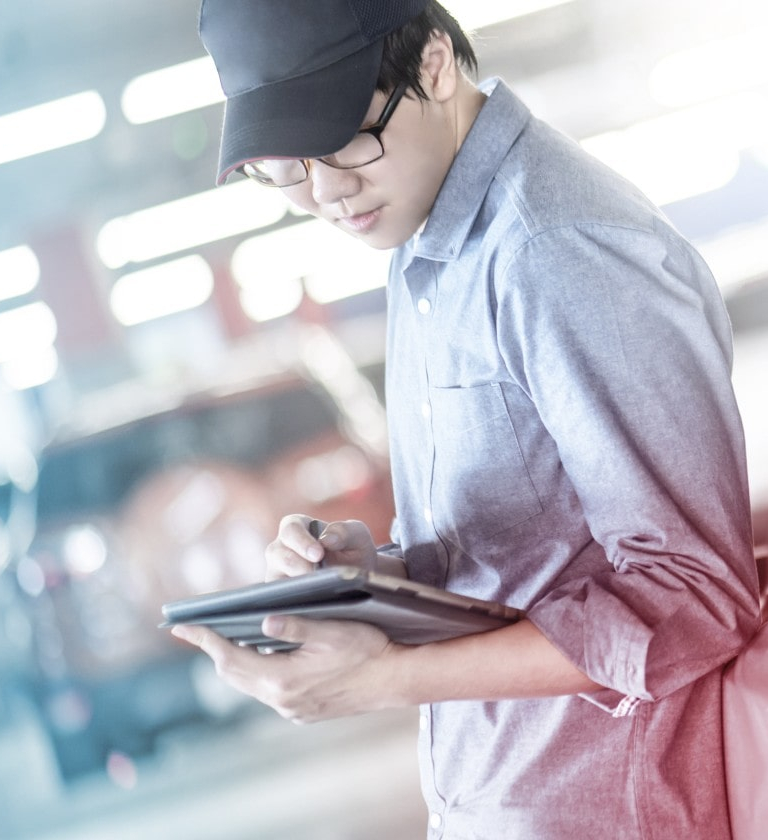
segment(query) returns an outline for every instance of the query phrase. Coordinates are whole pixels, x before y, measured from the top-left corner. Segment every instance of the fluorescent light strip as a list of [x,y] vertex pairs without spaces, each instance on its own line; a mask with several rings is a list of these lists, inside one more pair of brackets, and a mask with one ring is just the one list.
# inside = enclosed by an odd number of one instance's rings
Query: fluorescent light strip
[[140,263],[274,224],[284,216],[287,210],[287,201],[279,190],[259,189],[245,179],[230,185],[190,196],[110,220],[99,231],[96,242],[97,250],[106,267],[118,269],[130,263]]
[[[326,304],[386,286],[390,253],[370,248],[360,241],[335,229],[323,221],[313,220],[250,238],[237,247],[232,256],[232,275],[243,290],[243,296],[248,313],[257,320],[265,320],[257,313],[274,311],[282,315],[287,313],[283,307],[288,306],[289,296],[278,289],[303,279],[308,294],[316,303]],[[253,302],[260,299],[265,301],[261,308]],[[276,298],[274,306],[266,303],[272,297]]]
[[511,19],[521,17],[555,7],[569,4],[575,0],[446,0],[443,5],[455,17],[462,27],[468,30],[475,30]]
[[17,391],[26,390],[33,387],[38,387],[53,379],[58,369],[59,360],[56,350],[53,346],[49,346],[36,353],[12,359],[2,364],[2,376],[9,387]]
[[668,56],[661,60],[652,71],[648,82],[651,95],[661,104],[668,107],[680,107],[747,89],[759,87],[768,84],[768,61],[765,55],[765,46],[768,41],[768,28],[760,27],[732,37],[715,40]]
[[165,68],[136,77],[126,85],[121,98],[121,106],[126,119],[133,124],[142,124],[222,102],[225,98],[221,88],[216,70],[210,55]]
[[106,123],[106,109],[103,99],[96,91],[88,91],[8,114],[0,117],[0,163],[16,160],[88,140],[98,135]]
[[206,302],[211,296],[214,285],[213,273],[207,262],[199,254],[183,258],[124,275],[117,280],[111,291],[110,304],[113,314],[122,325],[131,326],[194,308]]
[[0,362],[15,361],[26,356],[36,356],[52,346],[57,334],[57,322],[51,309],[44,302],[35,302],[0,313]]
[[40,266],[34,251],[28,246],[22,245],[0,252],[0,300],[8,300],[31,292],[37,285],[40,274]]
[[729,182],[739,169],[739,152],[768,140],[768,98],[756,93],[742,93],[678,111],[619,130],[584,139],[581,146],[633,182],[658,204],[667,204],[720,188]]
[[768,276],[768,218],[757,223],[733,229],[711,240],[696,243],[697,248],[709,266],[723,291],[730,292],[746,282],[762,276]]

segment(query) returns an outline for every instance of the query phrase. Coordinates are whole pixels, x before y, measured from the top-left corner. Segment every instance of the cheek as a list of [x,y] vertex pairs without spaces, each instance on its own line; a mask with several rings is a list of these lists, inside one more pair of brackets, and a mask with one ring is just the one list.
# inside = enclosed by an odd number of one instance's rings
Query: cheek
[[310,180],[293,187],[283,188],[282,192],[289,202],[302,210],[316,217],[320,215],[319,208],[312,195],[311,185]]

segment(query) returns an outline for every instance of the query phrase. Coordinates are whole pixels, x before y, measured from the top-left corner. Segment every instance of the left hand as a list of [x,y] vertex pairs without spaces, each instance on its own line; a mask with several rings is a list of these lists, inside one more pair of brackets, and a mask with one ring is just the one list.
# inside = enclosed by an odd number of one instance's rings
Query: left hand
[[305,723],[371,711],[398,704],[385,696],[396,683],[388,666],[396,656],[398,647],[376,628],[361,622],[305,619],[295,616],[270,616],[262,623],[265,634],[273,638],[301,644],[300,648],[286,653],[262,654],[250,648],[236,646],[205,627],[181,624],[171,630],[175,636],[197,646],[211,658],[220,677],[231,686],[273,708],[283,717],[296,723]]

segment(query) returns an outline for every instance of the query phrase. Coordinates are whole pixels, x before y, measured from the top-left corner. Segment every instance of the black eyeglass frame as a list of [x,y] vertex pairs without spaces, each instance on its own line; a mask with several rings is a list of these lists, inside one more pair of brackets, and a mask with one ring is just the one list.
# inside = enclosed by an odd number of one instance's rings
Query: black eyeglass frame
[[[251,180],[261,185],[265,186],[282,188],[303,183],[309,176],[312,164],[316,160],[336,169],[347,170],[360,168],[381,159],[385,153],[381,136],[393,114],[408,88],[408,83],[402,81],[394,89],[377,120],[370,126],[358,130],[350,142],[360,134],[369,134],[375,138],[380,148],[380,155],[359,164],[339,164],[333,160],[335,154],[316,158],[283,158],[287,160],[294,160],[302,165],[305,172],[304,177],[289,184],[279,185],[265,179],[252,165],[255,161],[246,162],[239,170]],[[251,172],[246,171],[250,166]],[[282,158],[273,158],[277,160]]]

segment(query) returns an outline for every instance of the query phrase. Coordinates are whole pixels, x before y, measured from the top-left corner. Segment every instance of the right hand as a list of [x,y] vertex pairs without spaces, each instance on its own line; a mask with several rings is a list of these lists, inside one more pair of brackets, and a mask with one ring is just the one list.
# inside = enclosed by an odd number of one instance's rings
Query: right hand
[[363,522],[356,520],[339,521],[328,524],[321,522],[321,532],[318,540],[310,535],[308,527],[313,518],[300,513],[284,517],[281,521],[277,538],[268,545],[265,553],[267,565],[265,577],[267,581],[301,575],[313,571],[322,559],[326,565],[348,565],[371,569],[375,568],[377,557],[376,547],[369,529]]

